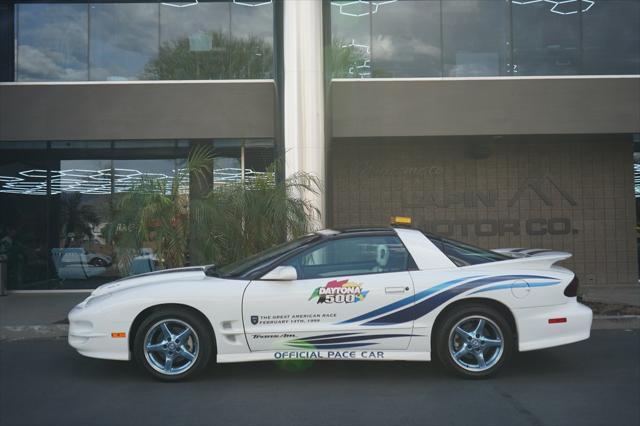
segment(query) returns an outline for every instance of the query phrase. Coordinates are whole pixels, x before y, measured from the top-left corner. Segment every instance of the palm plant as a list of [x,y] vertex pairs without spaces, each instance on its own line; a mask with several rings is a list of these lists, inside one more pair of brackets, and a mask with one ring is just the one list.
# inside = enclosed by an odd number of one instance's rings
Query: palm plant
[[281,243],[289,237],[295,237],[309,232],[319,217],[319,212],[307,198],[307,194],[319,194],[320,184],[317,178],[309,174],[300,172],[282,181],[276,181],[275,165],[270,166],[267,173],[259,174],[244,182],[220,184],[202,196],[189,196],[188,186],[194,187],[194,179],[206,188],[211,179],[213,154],[207,146],[197,146],[191,150],[185,169],[176,170],[173,180],[143,178],[127,192],[119,194],[113,205],[108,223],[103,229],[103,235],[118,248],[117,264],[122,274],[128,274],[132,258],[140,254],[142,246],[152,247],[163,268],[184,266],[187,262],[227,264]]
[[267,172],[248,181],[217,186],[209,195],[192,204],[194,232],[198,234],[202,243],[198,248],[202,257],[208,259],[215,264],[222,265],[230,263],[271,247],[284,241],[289,237],[296,237],[311,231],[319,217],[319,211],[305,196],[309,194],[318,194],[320,190],[320,182],[311,174],[299,172],[279,182],[275,180],[275,168],[273,164]]
[[189,227],[189,206],[188,187],[189,179],[204,180],[210,178],[206,170],[210,170],[213,157],[211,150],[205,146],[196,146],[190,153],[185,168],[175,170],[173,179],[163,179],[143,177],[127,191],[117,195],[111,209],[109,222],[103,230],[103,234],[110,243],[118,247],[118,266],[122,273],[127,273],[133,257],[139,255],[143,245],[150,245],[154,250],[161,265],[166,268],[183,266],[187,262]]

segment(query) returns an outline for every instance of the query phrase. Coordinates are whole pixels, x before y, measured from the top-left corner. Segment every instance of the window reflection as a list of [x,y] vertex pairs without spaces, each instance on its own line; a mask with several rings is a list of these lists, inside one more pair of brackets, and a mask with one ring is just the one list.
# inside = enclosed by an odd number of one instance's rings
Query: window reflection
[[17,81],[149,80],[235,79],[273,78],[273,5],[271,1],[202,1],[193,3],[145,2],[97,2],[65,4],[61,3],[16,4],[16,77]]
[[442,3],[443,9],[443,36],[445,76],[492,76],[503,75],[507,73],[508,54],[507,17],[503,0],[447,0]]
[[26,149],[19,144],[0,144],[0,232],[0,256],[7,256],[9,289],[90,288],[126,276],[167,268],[183,266],[190,260],[197,261],[197,252],[186,249],[189,239],[191,201],[202,194],[190,179],[186,161],[190,148],[200,145],[212,145],[215,150],[210,182],[219,185],[243,181],[248,182],[256,176],[272,172],[269,168],[274,157],[272,140],[247,140],[192,141],[184,140],[128,141],[55,141],[47,144],[39,143],[27,144]]
[[142,72],[150,61],[156,58],[158,54],[158,4],[137,4],[133,3],[113,4],[102,4],[96,3],[89,6],[90,19],[89,33],[90,53],[90,80],[134,80],[139,79]]
[[377,13],[372,15],[372,51],[373,77],[438,77],[442,75],[441,56],[441,26],[440,8],[441,2],[437,0],[402,0],[390,4],[380,5]]
[[230,63],[229,68],[231,78],[273,78],[273,72],[272,66],[273,60],[273,4],[262,1],[247,1],[239,3],[235,2],[231,4],[231,24],[230,33],[231,37],[229,57]]
[[79,81],[88,79],[88,40],[87,31],[88,19],[87,4],[17,4],[16,9],[16,31],[18,36],[16,46],[16,81]]
[[55,220],[58,225],[56,245],[50,251],[55,276],[59,281],[59,288],[92,288],[118,277],[117,271],[113,267],[114,253],[104,236],[103,230],[108,216],[111,187],[111,162],[107,160],[64,160],[59,162],[59,167],[51,173],[51,194],[55,194],[52,200]]
[[[549,2],[539,2],[522,5],[514,5],[512,10],[513,22],[513,75],[562,75],[579,74],[579,20],[580,16],[577,12],[579,2],[566,3],[563,10],[565,14],[551,12]],[[574,14],[570,14],[573,10]]]
[[350,6],[354,2],[333,1],[331,9],[332,44],[331,51],[332,75],[336,78],[371,78],[371,39],[369,13],[369,4],[359,4],[359,9],[346,9],[348,13],[340,13],[343,7]]
[[405,77],[531,75],[634,74],[640,73],[640,0],[402,0],[346,1],[332,0],[331,4],[332,58],[332,76],[338,78]]
[[149,79],[226,79],[226,69],[228,60],[229,22],[230,11],[228,3],[200,3],[191,7],[173,7],[165,5],[160,6],[160,40],[161,44],[159,57],[147,67],[145,76]]
[[583,74],[640,74],[640,0],[602,0],[589,9],[588,13],[583,13]]
[[[47,283],[49,262],[47,224],[46,216],[47,208],[46,189],[46,185],[37,185],[41,180],[47,177],[46,166],[41,158],[37,159],[38,150],[32,150],[37,155],[31,155],[33,161],[26,161],[15,155],[0,156],[0,189],[0,206],[0,255],[7,260],[7,276],[9,289],[20,289],[47,288]],[[37,170],[39,172],[24,173]]]

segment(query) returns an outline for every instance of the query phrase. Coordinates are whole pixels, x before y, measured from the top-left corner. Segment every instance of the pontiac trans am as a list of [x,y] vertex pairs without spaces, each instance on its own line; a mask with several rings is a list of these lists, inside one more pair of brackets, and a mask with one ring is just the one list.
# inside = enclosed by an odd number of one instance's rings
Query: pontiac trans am
[[126,278],[101,286],[69,313],[69,344],[84,356],[117,360],[134,360],[154,377],[172,382],[194,376],[213,358],[219,363],[287,359],[417,361],[437,359],[450,371],[469,378],[483,378],[495,374],[515,352],[541,349],[588,339],[592,320],[592,310],[576,301],[578,281],[571,271],[555,264],[571,256],[564,252],[541,252],[531,255],[485,250],[414,229],[392,227],[318,231],[223,267],[207,266],[164,270]]

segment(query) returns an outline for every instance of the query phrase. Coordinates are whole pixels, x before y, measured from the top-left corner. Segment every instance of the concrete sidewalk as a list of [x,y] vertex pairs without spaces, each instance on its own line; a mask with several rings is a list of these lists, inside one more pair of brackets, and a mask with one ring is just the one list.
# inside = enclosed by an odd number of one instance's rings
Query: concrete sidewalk
[[587,301],[592,301],[602,303],[631,305],[640,307],[640,284],[632,286],[621,286],[599,287],[585,287],[581,289],[582,298]]
[[89,292],[72,293],[21,293],[0,297],[0,341],[39,338],[57,338],[66,337],[68,329],[67,320],[67,314],[73,307],[88,296]]
[[[67,314],[75,305],[85,299],[89,294],[88,292],[68,293],[14,293],[0,298],[0,341],[40,338],[61,338],[66,337],[68,328],[67,321]],[[623,315],[619,316],[595,316],[593,329],[640,329],[640,316],[634,315]],[[635,299],[640,293],[640,287],[636,291],[629,290],[615,294],[611,291],[587,292],[584,296],[586,300],[608,303],[634,304]],[[640,302],[635,306],[640,306]]]

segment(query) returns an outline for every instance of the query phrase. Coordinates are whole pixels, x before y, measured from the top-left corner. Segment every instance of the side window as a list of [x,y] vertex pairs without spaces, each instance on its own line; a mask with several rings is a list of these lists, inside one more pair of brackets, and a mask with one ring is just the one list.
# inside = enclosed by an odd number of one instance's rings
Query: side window
[[499,261],[509,259],[509,257],[502,255],[498,253],[476,247],[455,241],[442,238],[436,245],[443,251],[446,256],[450,258],[452,262],[458,266],[465,266]]
[[340,276],[395,272],[407,270],[409,255],[398,237],[392,236],[371,236],[369,237],[359,237],[341,238],[328,241],[304,252],[287,261],[283,265],[296,267],[299,279],[327,278]]

